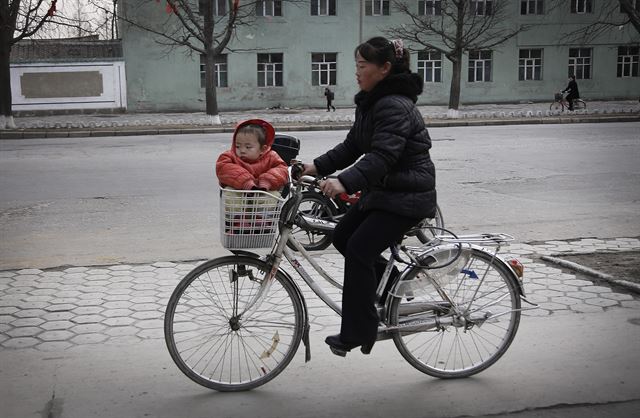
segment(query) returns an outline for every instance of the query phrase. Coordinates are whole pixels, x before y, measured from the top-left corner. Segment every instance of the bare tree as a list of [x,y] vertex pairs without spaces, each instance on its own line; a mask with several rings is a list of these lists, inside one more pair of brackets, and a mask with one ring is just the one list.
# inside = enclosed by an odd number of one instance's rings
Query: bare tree
[[432,50],[439,51],[452,63],[453,69],[449,99],[449,114],[455,116],[460,103],[461,72],[464,52],[472,51],[489,50],[507,41],[526,29],[526,26],[511,27],[506,12],[508,0],[479,1],[471,0],[446,0],[425,2],[405,1],[394,1],[394,8],[408,18],[408,23],[395,26],[386,31],[389,36],[402,38],[410,44],[413,51]]
[[[122,6],[133,7],[132,1],[126,2],[120,1],[117,13],[118,20],[134,27],[153,34],[156,42],[172,49],[178,48],[204,56],[205,65],[205,82],[206,114],[211,116],[212,123],[220,124],[215,81],[215,68],[216,58],[229,50],[229,44],[235,34],[237,27],[251,24],[262,7],[279,7],[285,0],[276,2],[272,1],[226,0],[164,0],[160,5],[158,0],[136,0],[138,5],[147,6],[152,3],[157,7],[165,7],[167,14],[165,20],[149,19],[145,13],[131,9],[127,10]],[[304,0],[287,0],[292,3],[300,2]]]
[[60,34],[59,27],[70,29],[64,34],[75,36],[84,36],[92,33],[96,30],[90,23],[88,19],[79,12],[70,11],[71,17],[65,15],[57,9],[57,0],[0,0],[0,129],[15,128],[12,109],[10,61],[11,52],[14,45],[21,40],[31,38],[49,38]]
[[10,72],[10,56],[12,48],[18,41],[32,36],[38,32],[47,22],[51,20],[56,10],[56,0],[0,0],[0,129],[15,128],[12,111],[11,81]]
[[[586,0],[583,6],[586,10],[594,15],[594,19],[589,23],[577,29],[562,34],[562,38],[567,42],[574,43],[588,44],[603,35],[613,30],[619,31],[628,28],[640,34],[640,0],[605,0],[596,4],[590,0]],[[569,10],[575,7],[575,0],[568,3],[564,0],[554,0],[550,3],[550,7],[555,8],[563,7]]]

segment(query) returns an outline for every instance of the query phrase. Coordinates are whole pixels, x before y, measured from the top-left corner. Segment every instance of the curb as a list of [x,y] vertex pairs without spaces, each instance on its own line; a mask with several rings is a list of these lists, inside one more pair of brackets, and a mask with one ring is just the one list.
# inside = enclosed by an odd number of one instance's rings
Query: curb
[[[617,279],[613,276],[591,268],[569,261],[552,256],[542,255],[541,259],[563,267],[589,275],[603,280],[616,285],[621,286],[635,292],[640,293],[640,285],[626,280]],[[592,254],[591,252],[586,254]]]
[[[59,128],[49,129],[37,129],[29,128],[6,130],[0,130],[0,139],[70,138],[120,136],[165,135],[224,133],[234,132],[235,124],[227,124],[220,126],[200,126],[186,125],[165,126],[151,125],[136,127],[109,127],[94,129],[90,128],[66,129]],[[640,115],[628,115],[576,116],[563,116],[543,118],[536,117],[497,119],[473,119],[469,118],[453,119],[431,119],[425,117],[426,126],[432,128],[447,127],[486,126],[544,124],[595,123],[628,122],[640,121]],[[327,122],[291,123],[273,122],[274,127],[279,131],[315,131],[348,130],[352,127],[352,122]]]

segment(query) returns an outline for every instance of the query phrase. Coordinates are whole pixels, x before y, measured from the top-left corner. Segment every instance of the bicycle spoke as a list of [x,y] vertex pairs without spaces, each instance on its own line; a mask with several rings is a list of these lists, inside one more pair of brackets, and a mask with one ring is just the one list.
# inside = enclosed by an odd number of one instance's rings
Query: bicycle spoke
[[231,256],[208,262],[188,274],[178,286],[171,297],[165,318],[165,337],[172,357],[180,369],[190,378],[200,384],[217,390],[228,391],[246,390],[264,384],[280,373],[292,359],[302,338],[303,325],[303,308],[293,284],[277,275],[266,289],[262,280],[269,268],[263,261],[249,257]]

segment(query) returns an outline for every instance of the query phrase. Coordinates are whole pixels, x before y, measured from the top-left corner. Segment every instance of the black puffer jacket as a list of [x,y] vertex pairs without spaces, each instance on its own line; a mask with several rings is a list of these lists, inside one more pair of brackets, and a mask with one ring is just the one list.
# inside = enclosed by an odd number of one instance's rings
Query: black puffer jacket
[[350,167],[339,174],[338,178],[349,193],[361,190],[363,194],[359,203],[364,210],[378,209],[420,219],[434,216],[436,206],[435,169],[430,157],[431,140],[421,115],[415,105],[418,96],[422,91],[423,80],[416,74],[405,73],[388,76],[377,84],[371,92],[362,91],[356,95],[356,119],[345,140],[323,155],[314,160],[318,173],[326,176],[338,170]]

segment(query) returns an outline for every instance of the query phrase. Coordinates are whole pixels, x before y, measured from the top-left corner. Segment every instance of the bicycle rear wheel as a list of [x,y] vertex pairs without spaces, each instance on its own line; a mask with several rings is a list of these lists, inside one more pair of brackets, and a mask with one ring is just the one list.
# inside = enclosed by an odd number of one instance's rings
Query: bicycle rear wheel
[[[450,300],[444,299],[431,283],[410,298],[393,297],[390,303],[390,325],[402,327],[393,334],[394,343],[401,354],[411,365],[422,372],[438,378],[460,378],[475,374],[489,367],[504,354],[513,340],[519,326],[521,303],[516,276],[488,253],[473,248],[463,268],[455,270],[441,286]],[[420,279],[420,275],[433,274],[434,270],[415,268],[405,276],[405,280]]]
[[419,229],[416,234],[421,243],[427,243],[434,235],[441,234],[444,227],[444,220],[439,206],[436,206],[436,212],[434,218],[425,218],[419,225]]
[[564,104],[560,101],[554,101],[550,106],[550,111],[564,111]]
[[[302,302],[292,283],[279,273],[267,288],[265,278],[270,268],[264,261],[249,256],[229,256],[211,260],[195,268],[176,287],[167,306],[164,323],[165,340],[172,358],[181,371],[192,380],[203,386],[220,391],[237,391],[248,390],[266,383],[279,374],[289,363],[295,355],[303,334],[304,316]],[[256,298],[259,292],[265,292],[260,298]]]
[[574,110],[586,110],[587,106],[585,102],[581,99],[575,99],[573,103],[574,103]]

